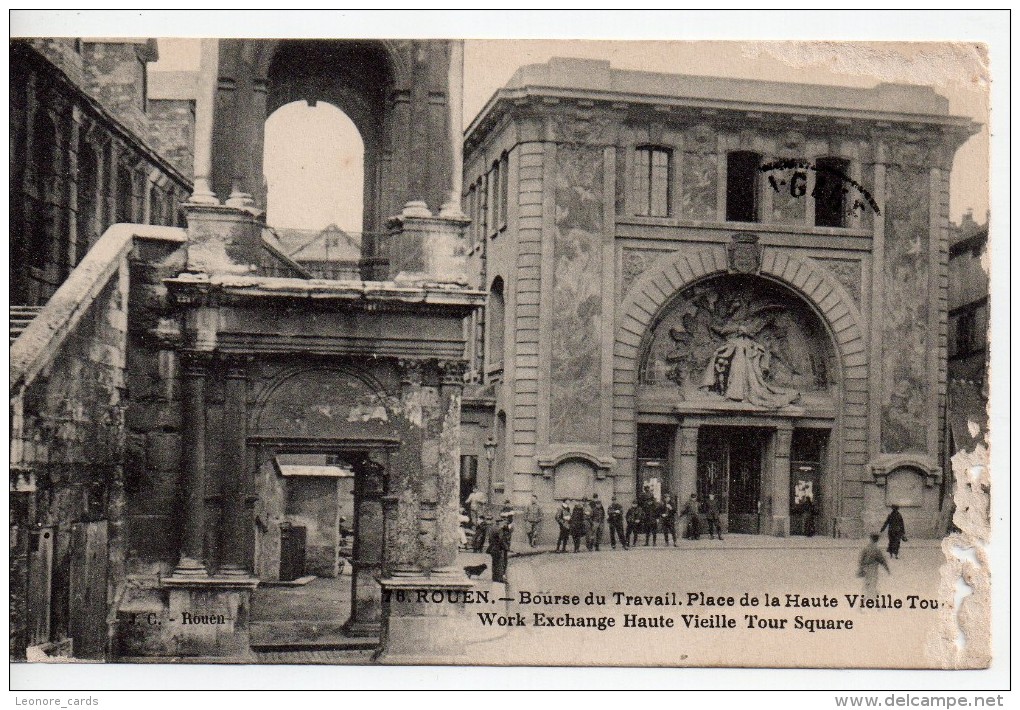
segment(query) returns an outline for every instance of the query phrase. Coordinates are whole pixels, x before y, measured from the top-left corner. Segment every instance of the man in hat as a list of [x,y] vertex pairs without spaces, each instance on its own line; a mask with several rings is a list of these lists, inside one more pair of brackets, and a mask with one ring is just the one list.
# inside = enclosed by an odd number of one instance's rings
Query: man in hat
[[487,551],[490,555],[492,564],[492,581],[506,583],[506,574],[508,563],[508,557],[513,527],[513,513],[501,513],[499,521],[492,533]]
[[585,535],[585,504],[581,501],[576,501],[571,511],[569,522],[571,536],[573,540],[575,553],[580,551],[581,542]]
[[569,503],[565,499],[555,517],[558,527],[558,536],[556,552],[566,552],[568,543],[570,536],[570,521],[571,513]]
[[477,519],[474,526],[474,535],[472,543],[472,548],[474,552],[482,552],[489,530],[489,518],[482,513]]
[[525,512],[526,532],[529,546],[533,548],[537,546],[537,538],[539,529],[543,516],[542,510],[539,504],[537,495],[532,495],[531,500]]
[[599,497],[598,493],[595,493],[590,505],[592,516],[594,547],[596,551],[600,550],[601,540],[605,523],[606,513],[605,509]]
[[688,539],[696,540],[700,539],[701,529],[701,523],[699,515],[699,504],[696,493],[692,493],[685,507],[681,513],[687,520],[687,526],[685,536]]
[[705,514],[709,538],[711,540],[717,533],[719,541],[723,539],[721,531],[721,522],[718,502],[715,497],[715,493],[710,493],[705,504]]
[[472,524],[477,526],[484,512],[486,506],[488,502],[486,494],[476,486],[465,501],[471,517]]
[[618,503],[616,495],[613,495],[607,513],[610,536],[611,547],[615,550],[617,537],[619,539],[623,549],[628,549],[628,541],[624,531],[624,512],[622,506]]
[[630,546],[636,546],[638,541],[638,537],[643,525],[643,514],[642,509],[637,500],[634,500],[628,509],[626,515],[626,522],[627,526],[626,531],[627,536],[625,542]]

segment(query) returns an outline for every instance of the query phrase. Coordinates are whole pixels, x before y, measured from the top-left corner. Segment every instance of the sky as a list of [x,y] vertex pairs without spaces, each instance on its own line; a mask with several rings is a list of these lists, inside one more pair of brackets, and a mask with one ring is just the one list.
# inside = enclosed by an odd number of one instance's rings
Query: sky
[[[862,87],[884,82],[928,84],[950,100],[950,112],[988,124],[988,76],[982,53],[972,45],[951,43],[648,41],[533,40],[466,40],[464,64],[464,121],[467,126],[497,89],[506,83],[518,67],[562,56],[609,60],[614,68],[700,75]],[[266,144],[266,177],[272,190],[268,218],[276,226],[325,227],[329,222],[354,231],[360,228],[361,167],[340,171],[339,165],[361,166],[360,140],[350,138],[353,127],[340,125],[347,118],[330,107],[290,106],[286,107],[287,121],[270,121]],[[988,133],[987,125],[956,154],[951,182],[951,218],[958,221],[967,209],[981,222],[988,208]],[[198,69],[198,39],[159,39],[160,60],[149,67],[152,71]],[[279,175],[304,175],[306,180],[280,180]],[[286,200],[280,197],[282,189],[291,190]]]

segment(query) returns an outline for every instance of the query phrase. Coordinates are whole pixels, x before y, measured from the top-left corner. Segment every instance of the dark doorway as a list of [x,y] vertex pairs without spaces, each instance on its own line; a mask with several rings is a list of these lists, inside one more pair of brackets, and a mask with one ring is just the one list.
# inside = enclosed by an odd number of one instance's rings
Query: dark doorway
[[769,435],[768,430],[749,427],[702,427],[699,432],[698,451],[698,496],[703,505],[711,493],[720,501],[720,512],[727,521],[728,532],[758,534],[761,530],[760,506],[761,494],[762,465],[766,442]]
[[817,532],[822,510],[822,486],[823,463],[827,449],[829,430],[795,429],[791,447],[790,500],[790,535],[812,536]]
[[639,424],[637,430],[637,469],[636,492],[641,493],[646,485],[657,500],[662,500],[663,496],[675,492],[672,474],[671,449],[675,431],[675,426],[652,424]]

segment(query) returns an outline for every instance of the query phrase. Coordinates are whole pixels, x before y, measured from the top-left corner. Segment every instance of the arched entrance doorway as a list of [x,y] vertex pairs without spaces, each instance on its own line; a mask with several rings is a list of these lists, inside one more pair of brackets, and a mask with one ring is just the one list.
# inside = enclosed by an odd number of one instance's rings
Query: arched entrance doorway
[[633,460],[636,492],[654,477],[659,486],[679,498],[681,509],[693,494],[703,506],[712,495],[727,528],[739,532],[781,535],[818,533],[837,534],[846,510],[841,483],[862,467],[868,419],[847,407],[846,392],[858,402],[867,392],[867,371],[859,317],[842,288],[816,263],[764,248],[756,269],[738,270],[721,247],[666,257],[644,274],[624,303],[615,356],[618,399],[633,397],[633,410],[615,407],[616,459]]

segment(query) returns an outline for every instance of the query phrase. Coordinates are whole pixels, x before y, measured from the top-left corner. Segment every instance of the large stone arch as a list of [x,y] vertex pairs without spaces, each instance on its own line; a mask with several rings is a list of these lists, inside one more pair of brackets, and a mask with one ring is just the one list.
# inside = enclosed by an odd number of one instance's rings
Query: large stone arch
[[[638,373],[644,337],[660,312],[680,290],[701,280],[730,273],[725,245],[716,245],[691,250],[683,249],[661,257],[634,283],[621,304],[614,343],[613,456],[619,462],[630,461],[634,455],[636,430],[635,426]],[[795,292],[817,313],[831,336],[840,366],[841,391],[858,393],[861,400],[866,395],[868,379],[865,330],[862,317],[851,296],[830,272],[813,259],[774,247],[764,247],[759,275],[783,285]],[[840,424],[846,440],[861,442],[844,461],[844,465],[865,465],[868,419],[862,404],[854,413],[842,415]]]

